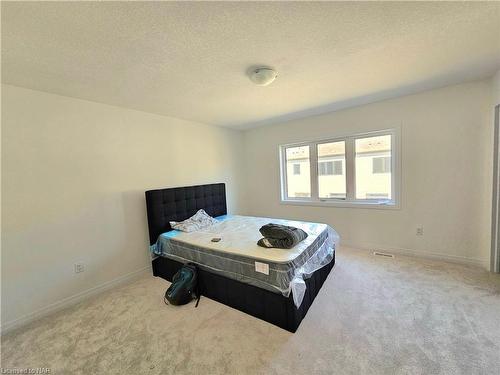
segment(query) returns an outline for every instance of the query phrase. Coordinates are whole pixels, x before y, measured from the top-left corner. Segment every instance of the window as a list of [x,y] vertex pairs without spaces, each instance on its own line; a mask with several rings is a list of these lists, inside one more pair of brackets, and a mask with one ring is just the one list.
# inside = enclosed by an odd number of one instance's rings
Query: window
[[386,156],[388,157],[373,157],[372,162],[372,168],[373,174],[380,173],[390,173],[391,171],[391,160],[390,156]]
[[333,173],[333,162],[319,162],[318,167],[318,173],[320,176],[323,175],[332,175]]
[[[355,169],[356,199],[391,199],[391,183],[392,181],[390,172],[391,146],[391,135],[383,135],[379,136],[358,138],[355,139]],[[386,158],[389,162],[388,169],[385,164]]]
[[318,161],[318,173],[320,176],[325,175],[342,175],[343,173],[343,164],[341,160],[335,160],[333,161]]
[[333,163],[333,175],[343,175],[343,160],[335,160]]
[[309,158],[310,148],[308,144],[303,146],[293,147],[287,147],[285,154],[287,182],[286,184],[287,196],[290,198],[311,198],[310,171],[310,156]]
[[293,174],[296,175],[300,175],[300,164],[293,164]]
[[[318,192],[319,198],[329,198],[346,199],[346,179],[342,167],[345,160],[345,141],[341,141],[337,142],[317,143],[318,177]],[[322,161],[322,160],[335,158],[335,161]]]
[[398,134],[396,130],[389,130],[356,135],[328,140],[280,146],[282,201],[298,204],[355,206],[388,207],[398,207],[398,190],[399,182],[397,146],[398,142]]

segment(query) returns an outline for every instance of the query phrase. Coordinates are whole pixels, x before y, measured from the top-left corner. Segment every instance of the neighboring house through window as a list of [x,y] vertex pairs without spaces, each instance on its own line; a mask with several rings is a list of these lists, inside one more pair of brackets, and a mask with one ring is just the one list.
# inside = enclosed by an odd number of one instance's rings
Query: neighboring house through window
[[397,130],[386,130],[348,136],[329,140],[324,140],[280,146],[282,192],[281,196],[282,202],[294,202],[337,205],[371,205],[398,206],[399,190],[399,162],[398,158],[399,136]]

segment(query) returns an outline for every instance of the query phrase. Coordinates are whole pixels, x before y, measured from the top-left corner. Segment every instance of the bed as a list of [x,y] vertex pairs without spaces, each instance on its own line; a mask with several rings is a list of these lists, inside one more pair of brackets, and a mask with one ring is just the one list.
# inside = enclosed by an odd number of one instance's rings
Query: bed
[[[202,295],[278,326],[291,332],[296,331],[335,263],[335,248],[338,237],[331,227],[323,224],[232,215],[227,215],[225,183],[213,184],[146,191],[146,201],[151,251],[153,255],[153,274],[169,281],[184,263],[193,262],[198,265],[200,289]],[[289,250],[259,248],[255,243],[260,237],[258,227],[270,221],[303,228],[309,235],[307,239]],[[169,222],[186,220],[202,208],[219,223],[206,229],[192,233],[179,232],[171,228]],[[215,237],[223,237],[222,241],[214,243],[209,240]]]

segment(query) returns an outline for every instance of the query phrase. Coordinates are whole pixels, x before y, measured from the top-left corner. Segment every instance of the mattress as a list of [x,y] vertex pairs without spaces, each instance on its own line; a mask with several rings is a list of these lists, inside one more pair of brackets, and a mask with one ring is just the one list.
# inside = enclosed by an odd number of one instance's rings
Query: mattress
[[[161,234],[156,243],[150,248],[155,254],[183,262],[194,262],[200,267],[233,279],[288,296],[293,290],[293,295],[296,305],[300,306],[305,290],[304,278],[308,277],[315,271],[331,261],[340,236],[331,227],[325,224],[289,220],[233,215],[226,215],[216,218],[219,223],[205,229],[189,233],[174,230]],[[257,241],[262,237],[259,231],[260,227],[269,223],[274,223],[297,227],[308,233],[308,237],[291,249],[269,249],[258,246]],[[212,238],[221,238],[220,242],[212,242]]]

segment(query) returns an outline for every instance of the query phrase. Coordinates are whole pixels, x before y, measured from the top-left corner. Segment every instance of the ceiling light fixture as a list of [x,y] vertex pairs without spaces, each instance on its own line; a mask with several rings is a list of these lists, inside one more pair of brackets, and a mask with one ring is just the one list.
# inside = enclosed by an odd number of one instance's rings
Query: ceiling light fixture
[[274,70],[270,68],[264,67],[260,67],[255,69],[251,70],[250,74],[249,74],[251,81],[260,86],[266,86],[273,82],[276,78],[278,73]]

